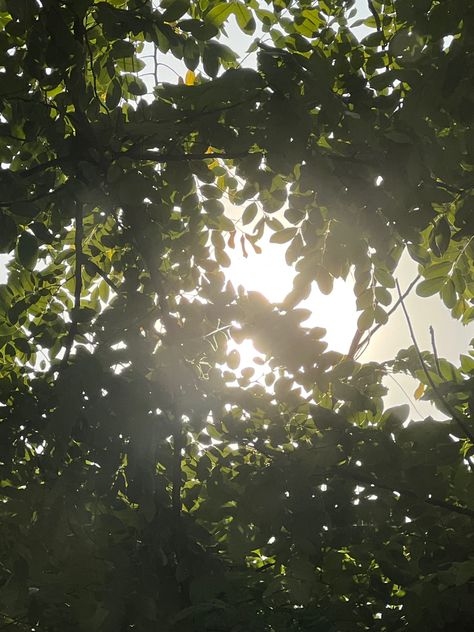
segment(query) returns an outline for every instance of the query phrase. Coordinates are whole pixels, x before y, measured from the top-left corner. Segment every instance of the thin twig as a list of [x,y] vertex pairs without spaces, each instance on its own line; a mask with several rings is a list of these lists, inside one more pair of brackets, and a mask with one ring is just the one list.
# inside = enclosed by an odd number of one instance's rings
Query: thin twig
[[424,417],[418,409],[416,405],[411,398],[406,390],[400,383],[391,373],[387,373],[387,376],[392,379],[395,383],[400,389],[406,397],[410,405],[420,417],[420,418]]
[[17,200],[12,200],[5,202],[0,202],[0,208],[8,208],[14,205],[19,204],[25,204],[38,201],[57,194],[67,186],[71,183],[67,180],[54,189],[46,193],[38,194],[30,198],[26,198]]
[[[387,313],[387,316],[390,317],[396,310],[402,302],[409,294],[421,277],[420,275],[417,275],[408,286],[402,296],[402,300],[398,299],[392,307]],[[379,323],[371,330],[363,340],[358,343],[354,351],[354,355],[361,349],[367,345],[370,341],[372,337],[385,323]],[[356,356],[359,357],[360,353]],[[352,344],[351,347],[352,350]]]
[[104,109],[106,113],[110,116],[110,111],[106,104],[103,102],[99,96],[97,86],[97,79],[95,71],[93,65],[93,53],[91,45],[87,35],[87,30],[84,33],[84,39],[88,53],[89,57],[90,66],[90,70],[92,75],[93,83],[93,88],[94,94],[100,106]]
[[441,372],[437,350],[435,339],[435,337],[434,328],[430,325],[429,329],[431,340],[432,348],[438,375],[442,378],[443,376]]
[[83,258],[83,262],[85,265],[86,271],[88,267],[89,268],[100,276],[114,292],[118,294],[120,290],[117,286],[103,270],[94,262],[89,259],[84,254]]
[[154,68],[153,73],[155,84],[155,88],[158,84],[158,55],[157,57],[158,48],[156,44],[154,44],[154,50],[153,54]]
[[[361,340],[363,333],[364,332],[358,329],[357,329],[351,342],[347,355],[347,359],[354,359],[356,351],[361,347]],[[369,336],[367,337],[370,337],[370,333]]]
[[71,316],[71,321],[65,343],[65,352],[61,364],[62,367],[67,366],[69,360],[78,326],[78,322],[80,313],[80,307],[82,287],[82,274],[83,254],[82,250],[83,234],[83,220],[82,205],[76,201],[75,204],[75,277],[74,300],[74,305]]
[[192,339],[204,339],[220,332],[226,331],[230,329],[232,326],[231,324],[221,327],[217,328],[208,333],[201,336],[197,336]]
[[[415,348],[421,366],[434,394],[441,405],[449,414],[472,444],[474,445],[474,435],[473,435],[463,419],[443,396],[440,392],[433,380],[424,360],[417,342],[414,332],[413,327],[400,290],[399,284],[397,279],[396,284],[402,307],[410,334],[411,339]],[[472,468],[472,463],[468,460],[468,461]]]

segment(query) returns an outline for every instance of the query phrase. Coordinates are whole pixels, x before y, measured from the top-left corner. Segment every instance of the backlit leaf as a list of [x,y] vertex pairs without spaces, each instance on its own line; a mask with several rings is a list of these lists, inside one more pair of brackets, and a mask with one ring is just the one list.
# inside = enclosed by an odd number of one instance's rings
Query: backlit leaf
[[270,239],[270,242],[275,243],[282,244],[287,242],[291,240],[296,234],[298,230],[297,228],[285,228],[273,234]]
[[194,85],[195,81],[195,74],[192,70],[188,70],[186,73],[185,78],[185,84],[188,86],[190,86]]
[[416,288],[416,292],[419,296],[423,297],[427,297],[439,292],[444,284],[444,277],[434,277],[436,278],[428,279],[424,280],[419,283]]
[[425,391],[425,386],[424,384],[420,382],[414,393],[414,396],[416,400],[420,400],[423,395]]
[[16,252],[19,263],[26,269],[31,270],[35,268],[38,256],[38,242],[35,236],[27,232],[23,232],[20,236],[18,240]]

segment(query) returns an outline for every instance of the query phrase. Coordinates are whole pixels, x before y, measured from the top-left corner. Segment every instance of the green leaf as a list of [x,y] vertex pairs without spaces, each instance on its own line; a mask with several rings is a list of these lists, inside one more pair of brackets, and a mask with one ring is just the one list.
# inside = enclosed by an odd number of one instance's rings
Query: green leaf
[[439,277],[445,277],[450,271],[453,265],[452,261],[443,261],[425,267],[423,271],[423,276],[427,279]]
[[384,412],[382,417],[381,424],[384,430],[391,432],[395,432],[401,429],[403,423],[407,420],[410,414],[410,406],[407,404],[404,404],[389,408]]
[[28,356],[30,355],[31,351],[30,345],[29,345],[28,341],[23,338],[17,338],[14,342],[15,345],[18,350]]
[[384,288],[385,287],[376,287],[375,290],[375,296],[378,302],[379,302],[383,305],[388,306],[392,301],[392,297],[389,291]]
[[457,296],[455,287],[453,281],[450,279],[448,279],[443,286],[440,293],[443,301],[446,306],[450,309],[454,308],[457,302]]
[[297,228],[287,228],[280,230],[272,235],[269,241],[273,243],[281,244],[285,243],[291,240],[296,234],[298,230]]
[[257,203],[253,202],[247,206],[242,216],[242,221],[243,225],[247,225],[251,223],[255,218],[258,212],[258,208]]
[[196,43],[192,38],[188,38],[185,42],[183,47],[184,61],[187,68],[192,71],[195,71],[199,63],[200,55],[199,47]]
[[449,245],[451,237],[451,231],[449,221],[443,216],[442,216],[431,231],[430,240],[429,239],[430,246],[433,252],[437,257],[441,257],[446,251]]
[[167,7],[162,17],[163,20],[167,22],[174,22],[188,12],[190,5],[190,0],[174,0],[171,2],[167,2]]
[[420,246],[413,244],[408,244],[407,249],[412,259],[419,263],[423,265],[427,264],[431,261],[430,254],[426,250],[426,249]]
[[180,21],[178,26],[181,30],[190,32],[196,39],[202,41],[207,41],[219,34],[218,28],[211,24],[203,22],[199,20],[193,19]]
[[440,291],[445,281],[444,277],[435,277],[437,278],[427,279],[422,281],[417,285],[416,289],[416,293],[421,297],[428,297],[433,295]]
[[231,264],[231,260],[228,254],[223,250],[216,250],[215,252],[215,256],[216,260],[221,266],[226,268],[230,266]]
[[225,240],[221,232],[219,231],[212,231],[211,234],[211,241],[214,247],[218,249],[223,250],[225,249]]
[[223,192],[222,191],[219,187],[212,185],[205,184],[201,186],[201,193],[207,198],[217,199],[222,197]]
[[222,215],[218,217],[217,222],[218,228],[222,230],[231,232],[235,231],[235,226],[232,220],[226,216]]
[[51,244],[53,240],[53,234],[49,230],[44,223],[40,222],[33,222],[30,226],[30,228],[33,232],[36,237],[44,243]]
[[360,314],[358,318],[357,325],[359,331],[365,331],[370,329],[374,321],[375,314],[373,309],[367,309]]
[[111,110],[115,108],[119,103],[122,96],[122,91],[120,81],[117,79],[113,79],[109,84],[106,95],[106,103],[107,107]]
[[127,87],[129,92],[134,95],[137,96],[145,95],[148,91],[145,83],[141,79],[137,77],[128,83]]
[[227,363],[230,369],[235,370],[239,367],[240,363],[240,355],[238,351],[236,350],[232,350],[227,357]]
[[0,252],[2,253],[9,252],[12,248],[14,244],[14,240],[17,234],[17,226],[13,219],[8,215],[4,212],[0,212]]
[[221,26],[225,21],[234,11],[234,7],[232,2],[219,2],[205,14],[205,20],[211,24],[217,27]]
[[374,275],[376,279],[383,287],[388,288],[394,288],[396,284],[393,275],[389,272],[381,268],[375,268]]
[[29,270],[33,270],[36,264],[38,257],[38,242],[35,236],[28,232],[23,232],[18,239],[16,251],[17,258],[20,264],[25,268]]
[[334,279],[330,274],[324,267],[320,266],[316,266],[314,270],[314,278],[318,285],[319,289],[324,295],[328,295],[332,292]]
[[207,75],[212,78],[216,77],[218,73],[220,64],[219,59],[217,52],[214,47],[213,47],[206,43],[204,50],[203,59],[203,63],[204,69]]
[[237,22],[239,26],[245,33],[249,34],[253,34],[255,30],[256,26],[255,21],[253,17],[251,12],[247,6],[240,2],[233,2],[233,13],[235,14]]
[[388,321],[388,315],[386,311],[379,305],[376,305],[374,309],[374,318],[377,323],[382,324],[382,325],[387,323]]

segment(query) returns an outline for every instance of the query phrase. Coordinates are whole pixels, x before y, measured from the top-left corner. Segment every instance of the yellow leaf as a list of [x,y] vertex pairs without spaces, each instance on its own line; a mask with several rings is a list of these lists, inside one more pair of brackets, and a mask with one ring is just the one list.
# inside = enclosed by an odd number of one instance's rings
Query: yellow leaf
[[195,81],[195,74],[193,71],[189,70],[188,70],[185,76],[185,84],[189,86],[190,86],[194,85]]
[[423,395],[425,391],[425,385],[422,383],[420,383],[418,387],[416,389],[414,393],[414,396],[416,400],[420,400]]

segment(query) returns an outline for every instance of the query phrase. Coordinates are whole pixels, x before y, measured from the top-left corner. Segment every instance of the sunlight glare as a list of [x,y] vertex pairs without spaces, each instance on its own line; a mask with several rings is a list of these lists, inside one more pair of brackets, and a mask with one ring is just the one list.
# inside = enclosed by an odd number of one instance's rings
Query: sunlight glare
[[[247,291],[257,291],[264,295],[270,302],[280,303],[291,290],[295,270],[284,261],[285,247],[270,242],[264,237],[260,243],[262,250],[261,255],[250,251],[246,258],[238,248],[228,251],[232,263],[227,270],[227,276],[234,286],[242,285]],[[346,354],[356,330],[357,314],[351,279],[346,280],[336,279],[333,290],[330,295],[322,295],[314,282],[310,296],[298,306],[311,310],[312,316],[302,325],[312,327],[324,327],[327,331],[326,340],[329,349]],[[257,355],[249,340],[246,345],[237,346],[245,366],[253,365],[252,358]]]

